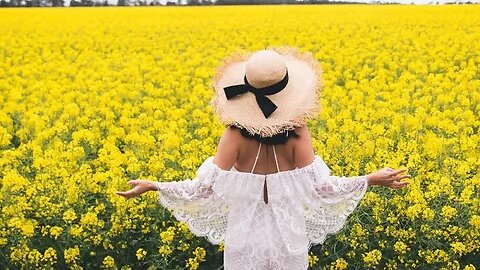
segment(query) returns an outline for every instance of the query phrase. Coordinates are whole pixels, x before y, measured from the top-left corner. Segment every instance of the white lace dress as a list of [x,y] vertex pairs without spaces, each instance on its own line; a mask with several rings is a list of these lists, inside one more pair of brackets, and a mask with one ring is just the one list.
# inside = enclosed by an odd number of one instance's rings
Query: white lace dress
[[365,194],[368,186],[366,176],[346,177],[331,176],[329,168],[317,154],[312,163],[304,167],[286,171],[280,171],[275,157],[278,173],[263,175],[253,173],[261,147],[260,143],[254,167],[250,173],[237,171],[234,166],[231,170],[223,170],[213,163],[213,156],[206,159],[199,168],[195,178],[176,182],[157,182],[159,201],[166,208],[172,210],[176,219],[187,223],[193,234],[206,237],[213,245],[224,241],[224,270],[265,270],[270,269],[303,270],[308,268],[308,251],[312,245],[324,243],[327,235],[337,233],[344,225],[348,216],[352,213]]

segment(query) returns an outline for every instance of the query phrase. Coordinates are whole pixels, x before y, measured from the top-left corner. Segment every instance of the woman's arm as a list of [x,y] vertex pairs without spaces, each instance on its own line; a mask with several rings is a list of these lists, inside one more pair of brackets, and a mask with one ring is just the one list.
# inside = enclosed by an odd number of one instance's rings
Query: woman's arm
[[215,164],[219,167],[224,170],[230,170],[233,166],[238,158],[239,152],[240,146],[239,148],[239,143],[241,140],[240,136],[241,136],[240,132],[236,129],[231,127],[226,128],[221,137],[217,149],[217,151],[214,157],[213,162]]
[[311,164],[315,160],[315,156],[312,144],[312,140],[309,132],[306,126],[296,128],[295,132],[299,135],[296,140],[293,151],[294,160],[295,160],[296,167],[301,168]]
[[[213,161],[217,166],[224,170],[230,170],[235,163],[238,157],[239,147],[238,143],[241,135],[235,128],[228,127],[223,133],[218,145],[216,154]],[[118,191],[115,193],[128,199],[134,197],[139,196],[144,193],[150,191],[158,191],[158,183],[155,181],[140,179],[137,180],[131,180],[126,183],[130,184],[135,186],[132,189],[124,192]]]
[[[404,175],[400,174],[406,171],[406,169],[395,170],[391,168],[387,167],[372,173],[366,175],[368,186],[376,185],[389,187],[391,188],[398,189],[406,186],[409,182],[400,182],[399,180],[406,178],[412,178],[409,174]],[[310,164],[314,161],[315,157],[313,149],[312,141],[311,136],[306,126],[296,129],[296,131],[300,136],[297,140],[296,144],[294,147],[294,158],[298,168],[304,167]]]

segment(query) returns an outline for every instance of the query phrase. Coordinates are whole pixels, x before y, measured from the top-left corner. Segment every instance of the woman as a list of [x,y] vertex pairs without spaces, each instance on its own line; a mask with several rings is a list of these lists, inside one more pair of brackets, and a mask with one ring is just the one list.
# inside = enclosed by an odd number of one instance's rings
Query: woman
[[240,55],[229,58],[217,69],[217,75],[213,80],[216,92],[211,104],[222,122],[228,126],[222,135],[215,156],[205,160],[198,170],[196,178],[177,182],[160,182],[145,180],[132,180],[128,182],[136,187],[128,191],[116,193],[127,198],[138,196],[148,191],[157,191],[161,204],[172,211],[178,220],[187,222],[191,231],[198,236],[205,236],[213,245],[225,241],[224,264],[225,270],[244,269],[285,269],[292,270],[308,268],[308,251],[312,245],[323,243],[328,235],[339,231],[364,195],[368,186],[377,185],[398,189],[409,184],[399,180],[412,177],[403,173],[406,169],[385,168],[367,175],[351,177],[339,177],[330,175],[330,170],[320,157],[314,154],[311,137],[305,123],[318,114],[320,94],[323,86],[320,76],[322,72],[312,55],[285,47],[259,51],[253,54]]

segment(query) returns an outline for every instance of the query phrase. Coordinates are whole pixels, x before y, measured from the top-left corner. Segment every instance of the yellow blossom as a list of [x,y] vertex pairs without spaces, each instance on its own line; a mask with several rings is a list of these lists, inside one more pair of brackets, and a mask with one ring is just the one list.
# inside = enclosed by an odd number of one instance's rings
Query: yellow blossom
[[443,206],[441,210],[442,211],[442,215],[446,220],[450,220],[450,219],[454,218],[457,212],[458,211],[454,208],[449,206]]
[[310,254],[308,256],[309,266],[312,267],[318,262],[318,257],[312,253],[310,251]]
[[73,246],[75,247],[65,249],[64,254],[64,258],[66,263],[69,264],[76,263],[78,260],[80,255],[80,251],[78,245]]
[[342,258],[338,258],[340,259],[336,259],[333,266],[329,269],[333,270],[346,270],[348,267],[348,263]]
[[162,243],[167,244],[167,245],[171,243],[172,242],[175,235],[175,227],[170,227],[165,231],[161,232],[160,235]]
[[55,265],[57,262],[57,253],[55,249],[51,247],[50,247],[45,250],[43,255],[41,261],[48,265]]
[[401,255],[405,254],[410,248],[408,248],[408,247],[405,243],[401,241],[397,241],[394,245],[394,248],[395,252]]
[[56,239],[60,236],[63,231],[63,228],[62,227],[54,226],[51,228],[50,229],[50,235],[55,239]]
[[199,265],[199,262],[194,258],[189,258],[187,261],[186,266],[190,268],[187,269],[194,270],[198,269]]
[[193,253],[194,254],[196,259],[199,261],[203,261],[206,255],[206,251],[201,247],[197,247]]
[[162,245],[159,249],[159,253],[164,257],[165,257],[171,254],[172,252],[171,248],[169,247],[171,246],[166,245]]
[[373,267],[379,264],[382,257],[382,255],[381,251],[375,249],[371,251],[366,253],[367,254],[363,254],[363,260],[368,267]]
[[185,251],[189,249],[190,245],[188,243],[184,242],[181,239],[179,245],[177,248],[178,250]]
[[106,268],[115,268],[115,262],[114,258],[110,256],[106,256],[103,261],[103,267]]
[[466,250],[465,245],[463,243],[459,242],[454,242],[456,243],[451,243],[450,245],[454,253],[460,255],[460,256],[464,254]]
[[145,257],[147,253],[144,249],[140,248],[136,251],[136,256],[138,260],[143,260]]
[[72,209],[68,209],[70,210],[65,211],[63,215],[63,219],[66,223],[70,223],[74,221],[76,218],[76,214],[74,210]]

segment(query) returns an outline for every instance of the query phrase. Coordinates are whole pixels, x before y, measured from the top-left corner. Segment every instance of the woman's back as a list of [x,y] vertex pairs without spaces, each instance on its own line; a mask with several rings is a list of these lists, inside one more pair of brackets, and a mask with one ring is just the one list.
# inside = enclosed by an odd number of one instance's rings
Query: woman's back
[[[294,138],[290,139],[284,144],[271,145],[263,144],[255,140],[243,137],[239,142],[240,145],[237,160],[234,166],[236,170],[244,172],[251,172],[253,167],[254,169],[253,173],[258,174],[269,174],[277,172],[277,169],[275,161],[275,155],[277,160],[280,172],[281,171],[294,169],[296,166],[293,153],[295,143]],[[255,162],[258,153],[258,159],[256,163]],[[274,147],[276,156],[274,153]]]
[[[219,147],[216,157],[215,163],[227,170],[232,167],[226,164],[233,164],[235,170],[243,172],[250,172],[254,169],[253,173],[258,174],[272,174],[277,172],[277,168],[275,158],[276,157],[280,171],[285,171],[303,167],[311,163],[315,157],[311,143],[311,138],[307,128],[303,127],[296,128],[295,131],[300,137],[291,137],[283,144],[268,145],[249,138],[242,136],[239,129],[230,127],[225,132],[222,136],[222,140],[229,143],[228,147]],[[255,162],[258,153],[258,160]],[[226,153],[228,150],[230,154]],[[233,151],[235,154],[231,154]]]

